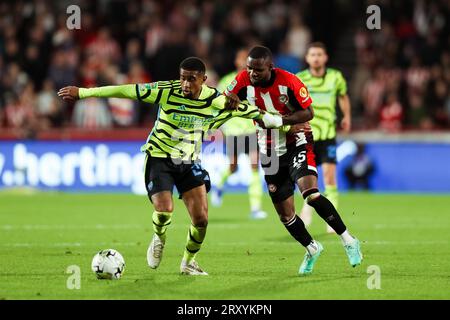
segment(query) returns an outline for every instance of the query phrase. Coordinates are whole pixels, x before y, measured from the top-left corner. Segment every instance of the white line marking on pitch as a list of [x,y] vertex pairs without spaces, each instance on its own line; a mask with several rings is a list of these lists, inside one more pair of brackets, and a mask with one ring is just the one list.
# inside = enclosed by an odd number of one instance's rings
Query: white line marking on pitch
[[[7,224],[5,225],[0,225],[0,230],[4,231],[25,230],[109,230],[107,229],[115,230],[138,229],[143,229],[150,228],[153,226],[151,224],[147,225],[133,224],[121,224],[107,225],[103,224],[83,225],[54,225],[36,224],[14,225]],[[260,228],[260,225],[255,225],[219,223],[219,224],[210,225],[210,229],[227,229],[250,228]],[[183,224],[176,225],[169,227],[172,229],[185,228],[188,224],[187,223]]]
[[[2,247],[73,247],[96,246],[102,246],[106,247],[115,246],[134,246],[138,245],[138,241],[134,242],[114,242],[94,242],[90,243],[76,242],[45,243],[5,243],[0,245]],[[368,245],[418,245],[449,244],[449,241],[367,241],[363,244]],[[212,242],[208,245],[215,246],[242,246],[257,245],[257,242]],[[267,245],[279,245],[281,242],[271,241],[265,241],[264,244]],[[321,241],[321,243],[334,244],[339,244],[339,241]]]

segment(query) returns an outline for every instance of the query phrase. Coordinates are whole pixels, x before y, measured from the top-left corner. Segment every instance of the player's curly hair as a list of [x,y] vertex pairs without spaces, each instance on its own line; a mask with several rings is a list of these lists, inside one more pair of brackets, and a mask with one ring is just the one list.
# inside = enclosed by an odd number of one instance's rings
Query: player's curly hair
[[206,72],[206,68],[205,64],[200,58],[196,57],[189,57],[185,59],[180,63],[180,69],[182,69],[190,71],[196,71],[203,74]]

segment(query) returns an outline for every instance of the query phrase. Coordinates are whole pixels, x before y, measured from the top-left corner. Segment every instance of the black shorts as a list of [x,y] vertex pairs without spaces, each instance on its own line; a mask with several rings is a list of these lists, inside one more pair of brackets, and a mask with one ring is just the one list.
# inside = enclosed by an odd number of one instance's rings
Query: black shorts
[[204,184],[208,193],[211,187],[210,178],[208,172],[201,167],[200,163],[185,163],[177,164],[173,162],[171,158],[158,158],[147,155],[145,165],[145,172],[144,170],[146,188],[150,202],[152,195],[162,191],[168,191],[173,192],[173,187],[176,186],[179,194],[179,198],[181,199],[183,193]]
[[[298,146],[294,146],[296,144],[288,145],[286,154],[271,161],[269,156],[260,153],[262,167],[265,172],[265,180],[273,203],[278,203],[285,200],[294,194],[296,184],[299,179],[304,176],[313,175],[317,177],[317,172],[313,150],[313,143],[309,143]],[[278,169],[276,166],[276,161],[278,161]]]
[[243,153],[248,154],[258,151],[258,146],[257,137],[256,133],[247,135],[231,136],[226,136],[225,139],[226,147],[226,151],[227,155],[231,158],[235,155],[237,156]]
[[336,151],[337,147],[336,143],[336,139],[332,139],[324,140],[314,142],[314,152],[316,159],[316,161],[317,165],[321,165],[323,163],[332,163],[336,164],[337,162]]

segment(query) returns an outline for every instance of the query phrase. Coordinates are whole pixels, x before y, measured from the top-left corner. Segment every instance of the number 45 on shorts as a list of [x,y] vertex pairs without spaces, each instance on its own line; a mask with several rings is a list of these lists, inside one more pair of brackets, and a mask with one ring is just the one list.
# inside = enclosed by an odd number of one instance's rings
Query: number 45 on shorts
[[293,165],[296,169],[300,169],[300,168],[302,164],[306,159],[306,151],[301,151],[300,153],[293,158]]

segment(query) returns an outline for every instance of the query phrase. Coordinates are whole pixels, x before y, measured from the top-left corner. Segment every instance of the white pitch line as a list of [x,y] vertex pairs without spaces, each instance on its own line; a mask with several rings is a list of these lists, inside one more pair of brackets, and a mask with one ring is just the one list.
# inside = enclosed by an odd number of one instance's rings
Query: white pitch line
[[[446,240],[438,241],[433,240],[429,241],[363,241],[361,246],[372,245],[382,246],[387,245],[428,245],[441,244],[445,244],[449,245],[450,241],[444,241]],[[214,242],[209,244],[213,246],[216,245],[220,246],[241,245],[248,245],[252,243],[247,242],[222,242],[214,243]],[[334,244],[341,245],[341,243],[338,239],[334,241],[330,240],[325,241],[321,240],[320,243],[330,245]],[[273,245],[271,244],[280,245],[282,242],[271,241],[263,241],[260,245],[268,244]],[[296,244],[294,241],[290,244]]]
[[40,243],[9,243],[1,244],[0,246],[5,247],[61,247],[68,247],[66,248],[74,247],[97,246],[107,247],[116,246],[136,246],[138,242],[108,242],[90,243],[70,242],[63,242],[59,243],[52,243],[48,244]]
[[[4,225],[0,225],[0,231],[31,230],[109,230],[117,230],[140,229],[145,229],[152,228],[151,221],[148,225],[132,224],[119,224],[107,225],[103,224],[83,225],[53,225],[37,224],[15,225],[6,224]],[[210,223],[209,229],[233,229],[246,228],[244,229],[253,228],[261,228],[261,226],[257,224],[246,224],[224,223]],[[189,224],[185,223],[186,224],[179,224],[171,226],[170,229],[187,228]]]
[[[108,225],[104,224],[80,225],[64,225],[58,224],[54,225],[48,224],[30,224],[16,225],[6,224],[0,225],[0,231],[10,231],[23,230],[27,231],[34,230],[120,230],[143,229],[152,228],[151,221],[148,225],[134,224],[112,224]],[[209,226],[209,230],[214,229],[257,229],[261,228],[261,225],[257,223],[251,224],[244,222],[240,224],[238,223],[218,223],[210,222]],[[377,224],[373,225],[373,229],[402,229],[413,228],[413,225],[398,225]],[[448,229],[448,225],[442,225],[426,226],[421,226],[421,228],[434,229]],[[187,223],[175,224],[169,228],[172,229],[186,228]]]
[[[139,241],[134,242],[92,242],[88,243],[82,242],[76,242],[44,243],[6,243],[0,244],[1,247],[75,247],[96,246],[100,247],[123,246],[137,246]],[[363,242],[363,246],[368,245],[384,246],[391,245],[423,245],[450,244],[450,241],[440,241],[369,241]],[[267,245],[282,245],[282,242],[272,241],[264,241],[263,244],[255,242],[247,242],[243,241],[239,242],[215,242],[211,241],[207,244],[210,246],[251,246],[256,245],[260,246]],[[340,241],[321,241],[321,243],[330,245],[332,244],[336,244],[340,245]],[[147,246],[146,242],[143,246]],[[295,242],[291,243],[295,245]]]
[[[413,229],[417,228],[417,225],[407,224],[377,224],[373,225],[373,228],[378,229]],[[448,225],[442,224],[438,224],[434,225],[421,225],[420,228],[423,229],[448,229],[449,227]]]
[[105,225],[101,224],[91,225],[46,225],[34,224],[32,225],[28,224],[26,225],[0,225],[0,230],[6,231],[19,230],[66,230],[93,229],[97,230],[106,229],[139,229],[144,227],[141,225],[125,225],[127,224],[122,225],[118,224],[114,225]]

